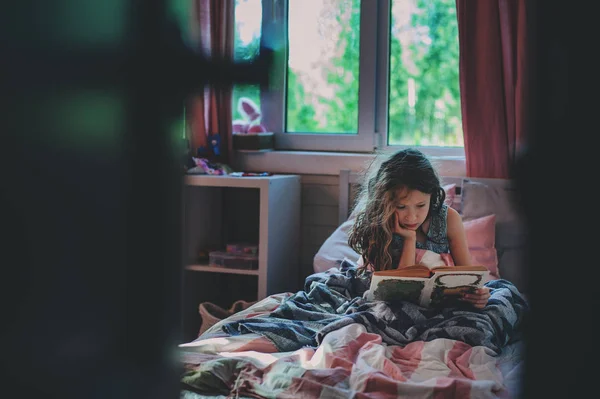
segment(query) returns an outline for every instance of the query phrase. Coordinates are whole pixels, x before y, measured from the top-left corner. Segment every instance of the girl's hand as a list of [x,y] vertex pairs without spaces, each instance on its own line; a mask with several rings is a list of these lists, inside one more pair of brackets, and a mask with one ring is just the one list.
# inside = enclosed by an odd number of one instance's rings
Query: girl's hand
[[467,292],[463,293],[463,300],[470,303],[475,307],[479,309],[483,309],[486,305],[490,297],[490,289],[487,287],[483,287],[472,293]]
[[392,223],[393,223],[393,232],[401,236],[406,240],[411,240],[415,242],[416,242],[416,231],[404,228],[399,222],[399,218],[397,212],[394,212]]

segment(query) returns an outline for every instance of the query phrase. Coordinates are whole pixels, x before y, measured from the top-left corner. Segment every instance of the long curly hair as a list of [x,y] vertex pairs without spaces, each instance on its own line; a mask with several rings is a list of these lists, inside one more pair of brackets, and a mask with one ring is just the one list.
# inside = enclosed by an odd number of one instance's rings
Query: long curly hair
[[365,177],[356,203],[355,212],[356,218],[349,235],[349,246],[362,256],[364,269],[369,266],[376,270],[395,269],[389,249],[392,242],[393,224],[393,215],[396,209],[396,191],[404,187],[410,190],[417,190],[431,195],[429,212],[426,220],[430,218],[432,214],[439,212],[445,200],[445,192],[441,186],[439,177],[430,160],[420,151],[412,148],[408,148],[394,153],[377,168],[377,161],[372,163]]

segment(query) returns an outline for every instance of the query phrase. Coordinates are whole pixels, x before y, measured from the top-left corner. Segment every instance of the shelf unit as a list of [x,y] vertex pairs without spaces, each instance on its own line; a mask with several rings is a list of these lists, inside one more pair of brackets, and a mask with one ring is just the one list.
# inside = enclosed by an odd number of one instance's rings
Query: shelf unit
[[[300,235],[301,186],[299,175],[279,175],[252,177],[240,177],[205,175],[189,175],[184,178],[183,214],[183,255],[186,262],[184,278],[194,279],[201,272],[204,288],[189,286],[184,289],[198,291],[197,296],[187,298],[198,303],[182,305],[196,312],[200,302],[215,296],[218,290],[222,294],[231,289],[219,276],[236,275],[248,277],[247,284],[256,286],[254,299],[259,300],[274,293],[295,292],[301,288],[301,279],[299,267]],[[258,268],[254,270],[223,268],[197,262],[197,254],[200,249],[212,248],[222,251],[228,241],[244,241],[258,243]],[[223,300],[225,306],[238,299],[235,292],[229,292],[228,301]]]
[[207,265],[199,264],[191,264],[184,267],[189,271],[198,271],[203,272],[222,273],[239,274],[254,275],[260,275],[258,270],[232,269],[234,268],[216,267]]

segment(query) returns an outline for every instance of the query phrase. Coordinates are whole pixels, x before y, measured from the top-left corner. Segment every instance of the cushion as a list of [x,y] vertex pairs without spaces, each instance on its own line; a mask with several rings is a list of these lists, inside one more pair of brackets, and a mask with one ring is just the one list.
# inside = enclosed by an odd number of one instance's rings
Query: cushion
[[494,213],[483,217],[466,221],[463,221],[469,247],[470,248],[495,248],[495,231],[496,217]]
[[519,212],[518,198],[514,189],[508,186],[504,187],[498,187],[464,178],[462,182],[462,207],[461,214],[464,222],[479,218],[486,215],[495,214],[496,218],[495,237],[495,244],[498,260],[498,270],[502,277],[510,281],[521,290],[525,289],[526,266],[524,259],[524,254],[527,236],[527,231]]
[[463,179],[462,184],[462,195],[461,214],[464,220],[469,220],[482,217],[488,215],[495,214],[497,223],[501,223],[512,222],[518,219],[518,213],[516,212],[515,191],[508,187],[496,187],[479,182],[475,182],[468,179]]
[[463,222],[464,226],[469,250],[473,262],[479,264],[486,266],[490,271],[490,277],[493,279],[499,279],[500,275],[498,267],[498,258],[495,243],[496,216],[492,214],[483,217]]
[[443,186],[443,188],[446,194],[446,197],[444,202],[446,205],[455,209],[458,211],[457,206],[455,202],[456,196],[456,189],[457,185],[453,183]]

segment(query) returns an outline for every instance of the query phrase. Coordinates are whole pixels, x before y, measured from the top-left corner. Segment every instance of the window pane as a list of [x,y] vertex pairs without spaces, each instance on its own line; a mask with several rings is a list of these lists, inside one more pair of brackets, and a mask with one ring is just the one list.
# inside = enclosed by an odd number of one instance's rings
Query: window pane
[[[261,0],[235,0],[234,59],[237,61],[250,61],[258,57],[259,53],[261,32],[262,16],[262,11]],[[232,99],[232,116],[234,123],[245,124],[255,124],[260,122],[260,118],[252,120],[250,120],[246,113],[240,112],[239,102],[240,98],[247,98],[254,102],[260,111],[260,89],[258,85],[235,85],[233,90]]]
[[459,83],[459,59],[458,30],[455,0],[392,0],[392,13],[390,53],[389,132],[388,141],[390,145],[444,146],[463,146]]
[[358,125],[358,88],[359,82],[360,0],[289,0],[288,17],[289,59],[288,57],[286,132],[306,133],[357,133]]

